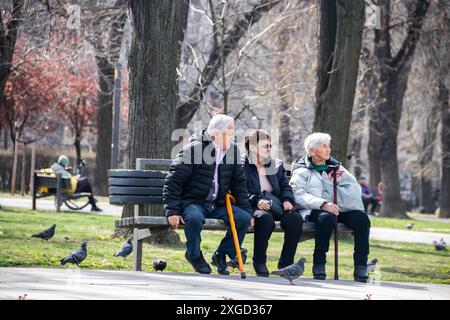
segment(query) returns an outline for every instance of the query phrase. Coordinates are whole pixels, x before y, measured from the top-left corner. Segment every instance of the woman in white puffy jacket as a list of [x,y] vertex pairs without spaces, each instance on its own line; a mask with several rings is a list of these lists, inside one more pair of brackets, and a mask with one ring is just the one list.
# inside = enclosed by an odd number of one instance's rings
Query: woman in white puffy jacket
[[[306,155],[292,164],[292,175],[290,183],[294,192],[295,199],[300,208],[304,220],[314,222],[316,227],[315,240],[315,246],[313,258],[313,274],[315,279],[325,280],[326,276],[325,268],[326,260],[326,254],[329,249],[330,238],[334,227],[334,216],[337,216],[338,222],[343,223],[353,231],[355,243],[354,252],[354,281],[367,282],[368,278],[367,269],[367,260],[369,252],[369,243],[370,221],[364,210],[361,195],[361,189],[355,177],[342,166],[340,162],[330,156],[330,135],[323,133],[315,133],[308,136],[305,141]],[[337,185],[337,206],[333,202],[333,173],[336,169]]]

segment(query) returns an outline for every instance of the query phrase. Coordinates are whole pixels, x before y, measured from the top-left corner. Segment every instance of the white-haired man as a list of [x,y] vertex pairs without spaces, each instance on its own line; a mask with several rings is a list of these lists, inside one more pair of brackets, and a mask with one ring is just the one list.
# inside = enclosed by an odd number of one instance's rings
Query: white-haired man
[[[315,237],[315,246],[313,258],[313,275],[315,279],[325,280],[326,276],[325,270],[326,258],[326,252],[328,252],[330,239],[334,226],[334,216],[337,216],[338,222],[342,222],[353,231],[355,244],[354,251],[354,281],[367,282],[368,278],[367,269],[367,260],[369,252],[369,243],[370,221],[364,210],[361,195],[361,189],[356,178],[347,171],[337,160],[330,156],[331,151],[330,144],[331,139],[330,135],[323,133],[315,133],[308,136],[305,141],[306,155],[292,164],[292,176],[290,182],[294,192],[295,199],[301,209],[301,213],[304,219],[315,223],[316,230]],[[333,173],[336,169],[337,185],[337,205],[333,203]]]
[[[178,154],[172,164],[165,182],[163,193],[163,200],[165,213],[171,226],[176,229],[182,222],[187,240],[186,244],[187,250],[185,256],[196,272],[207,274],[211,273],[211,268],[204,258],[200,247],[202,226],[205,222],[205,218],[215,218],[225,220],[229,226],[229,220],[225,204],[225,195],[230,191],[236,199],[236,206],[232,205],[239,243],[242,244],[247,230],[253,223],[251,207],[249,201],[246,180],[241,163],[237,146],[233,143],[234,135],[234,118],[221,114],[213,117],[207,128],[191,136],[188,142]],[[212,262],[217,268],[219,274],[225,275],[229,274],[226,263],[226,254],[233,260],[236,256],[231,230],[229,229],[212,258]]]

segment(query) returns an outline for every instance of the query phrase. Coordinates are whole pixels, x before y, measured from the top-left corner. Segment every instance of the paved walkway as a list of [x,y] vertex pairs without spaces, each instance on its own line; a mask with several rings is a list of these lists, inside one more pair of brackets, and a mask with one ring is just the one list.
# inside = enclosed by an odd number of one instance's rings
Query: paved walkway
[[219,300],[230,297],[236,300],[249,299],[274,299],[291,300],[339,299],[364,300],[368,294],[372,300],[394,299],[423,300],[450,299],[450,286],[446,285],[384,282],[376,282],[365,284],[347,280],[330,280],[322,281],[304,278],[295,280],[295,285],[289,285],[288,281],[278,277],[262,278],[251,276],[243,280],[237,275],[228,276],[210,275],[201,275],[193,273],[172,273],[108,271],[93,271],[73,269],[11,268],[0,268],[0,299],[17,299],[25,294],[27,299],[129,299],[176,300],[188,299],[201,300]]
[[430,244],[431,245],[433,244],[433,240],[438,241],[442,238],[448,244],[450,244],[450,234],[414,231],[389,228],[376,228],[374,227],[370,229],[370,239],[373,240],[392,241],[414,243]]
[[[6,198],[0,196],[0,205],[4,205],[6,207],[11,207],[31,209],[32,207],[32,199],[27,199],[10,197]],[[122,212],[122,206],[112,205],[106,202],[98,202],[97,205],[104,211],[98,214],[110,215],[121,216]],[[36,203],[36,208],[39,210],[56,211],[55,204],[53,200],[42,199],[38,199]],[[74,212],[90,212],[91,207],[89,204],[87,207],[79,211]],[[62,211],[71,210],[63,204],[61,208]]]
[[[415,243],[432,244],[433,240],[439,241],[442,237],[446,242],[450,244],[450,234],[446,234],[414,231],[410,230],[404,230],[388,228],[374,228],[371,228],[370,240],[377,240],[405,242]],[[30,209],[32,205],[31,199],[11,198],[0,198],[0,205]],[[110,205],[109,203],[99,202],[98,206],[104,210],[99,214],[112,215],[120,217],[122,213],[122,206]],[[54,202],[52,200],[40,199],[37,202],[37,209],[51,211],[55,210]],[[82,212],[90,212],[90,206],[86,206],[88,207],[80,211]],[[69,210],[63,204],[62,210]]]

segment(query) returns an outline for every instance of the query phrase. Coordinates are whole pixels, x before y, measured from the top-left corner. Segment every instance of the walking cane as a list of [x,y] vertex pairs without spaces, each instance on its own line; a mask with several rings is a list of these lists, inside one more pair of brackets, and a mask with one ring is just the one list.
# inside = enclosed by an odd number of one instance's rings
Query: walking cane
[[246,278],[246,274],[244,269],[244,265],[242,257],[238,238],[236,228],[233,211],[232,208],[231,204],[231,200],[236,201],[235,197],[231,194],[227,194],[225,198],[226,202],[226,208],[229,216],[230,224],[231,229],[235,247],[236,252],[238,260],[239,268],[241,275],[241,279],[245,279]]
[[[339,280],[338,273],[338,216],[334,215],[335,224],[334,225],[334,245],[335,265],[334,280]],[[333,202],[336,206],[337,204],[337,173],[338,167],[335,167],[333,171]]]

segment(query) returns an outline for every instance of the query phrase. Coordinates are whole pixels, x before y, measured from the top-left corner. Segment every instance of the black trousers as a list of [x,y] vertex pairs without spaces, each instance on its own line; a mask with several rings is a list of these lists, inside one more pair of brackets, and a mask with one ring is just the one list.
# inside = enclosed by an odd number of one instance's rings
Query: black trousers
[[[284,242],[280,258],[278,264],[280,268],[293,264],[298,243],[302,234],[303,220],[301,215],[297,210],[289,213],[285,213],[281,221],[281,226],[284,231]],[[273,216],[269,211],[258,217],[255,215],[254,238],[254,249],[253,262],[256,264],[265,264],[267,260],[267,256],[266,254],[269,240],[275,227],[275,220]]]
[[[353,257],[355,266],[367,265],[367,260],[369,253],[369,243],[370,221],[366,213],[362,211],[354,210],[355,211],[341,212],[338,216],[338,222],[344,224],[353,231],[354,237],[354,252]],[[308,220],[314,222],[316,227],[315,240],[315,246],[313,258],[313,264],[326,264],[326,254],[329,249],[330,238],[334,227],[334,215],[328,212],[319,210],[312,210]]]
[[82,192],[91,193],[91,196],[87,197],[89,198],[89,203],[94,207],[96,206],[95,201],[93,195],[93,191],[90,183],[87,177],[82,177],[78,180],[77,185],[77,187],[75,191],[75,193],[80,193]]

